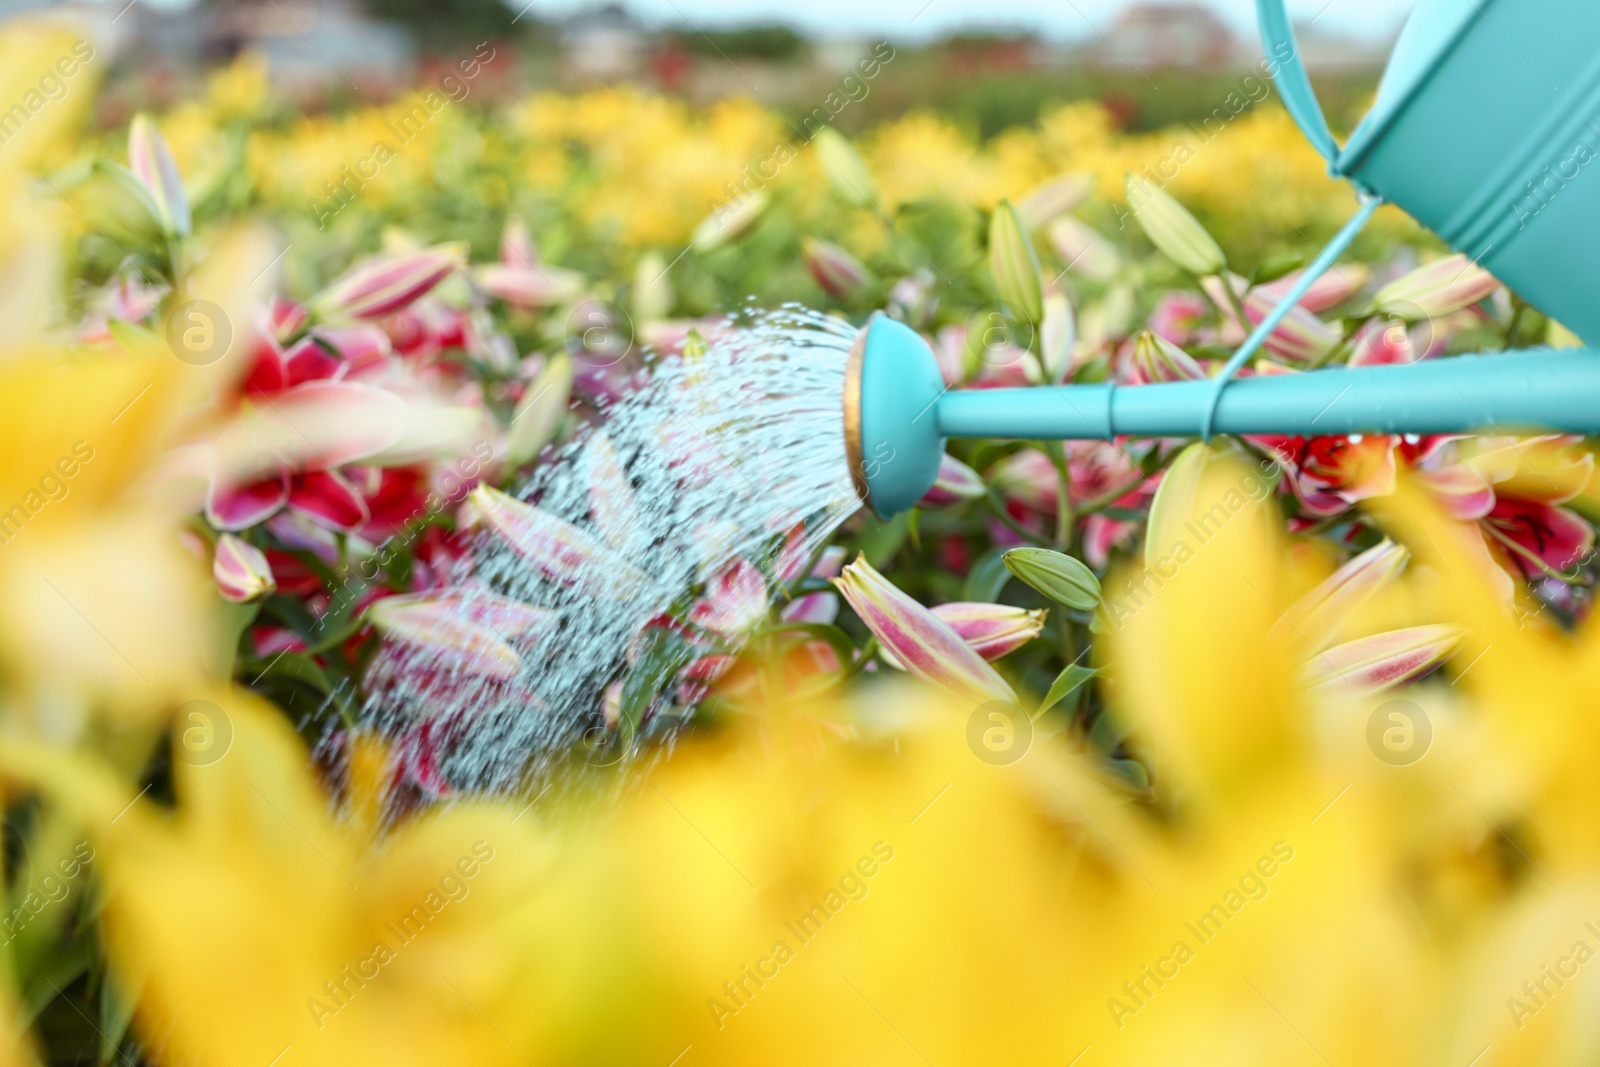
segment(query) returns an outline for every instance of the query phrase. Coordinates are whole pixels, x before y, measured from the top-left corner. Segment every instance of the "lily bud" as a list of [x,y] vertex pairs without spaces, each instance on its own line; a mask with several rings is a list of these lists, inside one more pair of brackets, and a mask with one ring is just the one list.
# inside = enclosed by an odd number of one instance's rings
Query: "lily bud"
[[987,661],[1003,657],[1039,635],[1042,631],[1048,616],[1048,609],[1031,610],[999,604],[956,602],[936,606],[932,611]]
[[1043,317],[1040,327],[1039,340],[1044,383],[1053,384],[1065,382],[1072,370],[1072,356],[1076,341],[1076,322],[1073,308],[1065,293],[1059,289],[1052,287],[1046,290],[1043,300]]
[[537,377],[528,384],[512,418],[507,437],[507,461],[512,466],[518,466],[533,459],[555,435],[567,410],[574,381],[573,361],[569,353],[562,352],[552,355]]
[[870,273],[861,262],[844,249],[832,243],[806,238],[803,243],[803,253],[807,266],[817,283],[830,295],[842,300],[852,300],[862,295],[871,279]]
[[1094,608],[1100,599],[1100,583],[1087,565],[1072,557],[1049,549],[1025,547],[1009,550],[1001,556],[1005,567],[1015,576],[1045,596],[1072,609],[1085,611]]
[[1362,694],[1374,694],[1416,678],[1441,663],[1455,651],[1464,633],[1460,627],[1445,625],[1425,625],[1386,632],[1338,645],[1316,654],[1307,661],[1303,673],[1304,683],[1313,688],[1347,686]]
[[1047,231],[1050,242],[1070,273],[1075,273],[1095,281],[1106,282],[1111,280],[1121,267],[1121,256],[1109,238],[1070,216],[1057,217],[1050,223]]
[[976,471],[955,458],[946,454],[942,457],[937,478],[933,487],[919,502],[918,506],[925,509],[936,509],[954,506],[968,500],[982,498],[987,492],[982,478]]
[[1014,207],[1007,200],[997,206],[991,221],[990,238],[990,264],[1000,299],[1014,307],[1031,322],[1039,323],[1043,316],[1043,297],[1040,265],[1030,237]]
[[[1321,313],[1337,306],[1347,300],[1365,285],[1370,275],[1370,269],[1363,265],[1342,263],[1336,265],[1314,282],[1299,302],[1300,306],[1314,313]],[[1302,278],[1303,272],[1297,271],[1256,288],[1276,301],[1287,294]]]
[[670,266],[659,252],[646,252],[640,259],[636,267],[633,297],[633,313],[638,322],[651,322],[665,320],[670,314],[674,299],[673,290],[668,274]]
[[857,150],[846,138],[831,127],[826,127],[817,134],[813,141],[823,169],[831,184],[848,201],[859,206],[868,206],[877,199],[876,185],[869,169]]
[[368,610],[368,618],[385,637],[436,657],[443,667],[482,677],[509,679],[517,676],[523,663],[511,640],[536,636],[552,627],[550,612],[484,592],[469,598],[458,594],[429,593],[380,598]]
[[167,144],[157,128],[146,114],[140,113],[132,121],[129,138],[129,168],[151,195],[164,230],[171,235],[186,236],[192,227],[190,210],[177,167]]
[[912,675],[972,698],[1014,700],[1017,696],[1003,678],[949,626],[936,615],[895,586],[860,557],[832,581],[883,648]]
[[583,276],[573,271],[548,265],[515,266],[502,264],[487,264],[475,268],[472,273],[474,282],[486,292],[516,307],[534,310],[561,304],[575,299],[583,290]]
[[[1263,348],[1280,358],[1296,362],[1313,362],[1340,341],[1342,335],[1339,328],[1323,321],[1301,305],[1296,305],[1265,341]],[[1224,289],[1221,276],[1214,276],[1201,279],[1201,286],[1223,310],[1229,321],[1242,331],[1248,332],[1268,317],[1279,302],[1259,288],[1250,290],[1243,300],[1249,323],[1240,323]],[[1246,286],[1244,279],[1230,273],[1227,278],[1235,293],[1243,291]]]
[[1065,175],[1032,190],[1018,201],[1015,206],[1023,222],[1030,230],[1035,229],[1073,209],[1091,193],[1095,186],[1095,178],[1091,174],[1080,172]]
[[478,485],[468,498],[486,526],[512,551],[548,579],[600,599],[619,600],[634,596],[651,584],[647,576],[588,532],[557,516],[486,485]]
[[1381,288],[1373,298],[1378,312],[1411,320],[1445,315],[1477,304],[1498,289],[1500,284],[1493,276],[1461,254],[1454,254],[1428,264]]
[[245,603],[264,598],[276,590],[277,585],[268,561],[260,550],[232,534],[223,533],[216,546],[213,564],[213,574],[220,593],[225,599],[237,603]]
[[770,203],[770,197],[765,190],[758,190],[736,200],[731,200],[719,206],[696,227],[691,236],[691,244],[699,252],[707,252],[719,247],[744,233],[758,220]]
[[1280,636],[1297,636],[1319,650],[1333,643],[1341,632],[1384,587],[1398,576],[1408,557],[1408,551],[1388,539],[1348,561],[1331,576],[1291,605],[1280,622],[1273,627]]
[[1201,224],[1172,196],[1153,184],[1130,175],[1126,184],[1128,204],[1137,222],[1157,249],[1185,270],[1199,276],[1214,275],[1226,268],[1226,259],[1222,249]]
[[350,319],[373,320],[385,318],[406,308],[466,264],[466,247],[459,243],[448,243],[421,250],[380,255],[361,263],[331,284],[313,299],[310,306],[315,317],[323,321]]
[[1151,331],[1147,330],[1140,334],[1135,344],[1131,362],[1134,369],[1144,383],[1151,383],[1204,380],[1208,377],[1203,367],[1184,350]]

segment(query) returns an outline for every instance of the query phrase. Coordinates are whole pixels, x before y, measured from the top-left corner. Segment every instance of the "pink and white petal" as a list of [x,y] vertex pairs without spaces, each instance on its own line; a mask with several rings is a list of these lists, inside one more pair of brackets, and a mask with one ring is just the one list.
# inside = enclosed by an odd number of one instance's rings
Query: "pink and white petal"
[[[1314,313],[1320,313],[1341,304],[1364,286],[1370,277],[1370,271],[1365,265],[1340,263],[1316,280],[1300,301],[1298,305]],[[1301,279],[1304,271],[1296,271],[1284,277],[1257,287],[1257,292],[1265,293],[1275,301],[1286,295]]]
[[383,636],[431,656],[445,669],[489,678],[510,679],[518,675],[522,664],[518,653],[490,627],[471,618],[457,601],[437,598],[399,596],[381,599],[368,608],[368,618]]
[[1332,575],[1291,605],[1275,628],[1280,634],[1292,632],[1320,651],[1332,642],[1347,623],[1382,588],[1398,576],[1408,557],[1407,549],[1391,541],[1386,540],[1348,561]]
[[274,477],[231,488],[225,487],[220,481],[214,480],[206,500],[206,513],[208,521],[219,530],[238,531],[261,523],[280,511],[288,501],[290,493],[289,476],[281,472]]
[[330,528],[345,531],[353,531],[366,523],[371,516],[365,500],[355,486],[337,470],[309,471],[294,478],[288,501],[289,506]]
[[375,455],[399,440],[404,402],[392,393],[357,383],[323,380],[308,382],[246,406],[220,433],[217,443],[219,477],[237,482],[256,479],[281,467],[293,470],[336,467]]
[[1484,518],[1495,505],[1496,497],[1494,488],[1477,472],[1463,465],[1455,465],[1435,470],[1424,470],[1416,472],[1417,479],[1430,490],[1441,505],[1453,518],[1470,521]]
[[1330,518],[1341,514],[1349,510],[1351,504],[1337,493],[1321,485],[1308,476],[1296,474],[1287,479],[1289,486],[1306,514],[1318,519]]
[[[1566,508],[1543,503],[1502,497],[1483,521],[1487,526],[1543,562],[1547,567],[1559,571],[1570,567],[1591,554],[1595,544],[1595,532],[1592,526],[1576,513]],[[1518,557],[1518,563],[1530,577],[1537,569],[1529,560]]]
[[1455,650],[1464,632],[1461,628],[1447,625],[1427,625],[1391,631],[1334,646],[1316,655],[1306,665],[1304,679],[1311,688],[1346,686],[1360,693],[1376,693],[1419,677],[1445,660]]
[[965,642],[987,660],[999,659],[1041,634],[1048,615],[1048,610],[1032,610],[1006,605],[977,602],[951,602],[933,607],[933,614],[948,625]]
[[323,321],[378,320],[403,310],[465,264],[467,248],[460,244],[445,244],[426,249],[378,256],[358,264],[334,282],[314,299],[311,306],[314,313]]
[[297,342],[284,352],[283,357],[287,386],[292,387],[310,381],[331,379],[341,370],[342,362],[310,336]]
[[946,453],[941,460],[935,484],[919,502],[919,506],[928,509],[948,508],[985,495],[987,491],[981,476],[970,467]]
[[802,521],[789,529],[778,551],[774,572],[774,579],[781,584],[791,582],[799,577],[809,555],[810,549],[806,542],[806,527]]
[[479,485],[468,498],[487,527],[514,552],[553,582],[579,589],[594,596],[617,600],[649,585],[645,575],[592,536],[572,524],[489,486]]
[[1111,519],[1101,514],[1092,514],[1085,519],[1083,536],[1085,561],[1098,571],[1105,568],[1113,548],[1131,543],[1137,531],[1137,526],[1132,523]]
[[368,323],[343,326],[322,326],[315,329],[313,335],[336,352],[355,369],[382,363],[393,355],[393,348],[387,333],[380,327]]
[[829,546],[821,554],[811,573],[811,577],[822,578],[832,578],[838,575],[847,557],[847,550],[842,546]]
[[606,543],[615,550],[624,550],[640,523],[637,504],[631,484],[618,459],[607,434],[595,433],[585,445],[583,456],[588,475],[590,514]]
[[741,557],[721,570],[706,583],[704,599],[697,605],[693,615],[695,622],[705,628],[727,636],[743,633],[757,625],[766,615],[769,603],[765,580],[759,570]]
[[796,598],[782,609],[779,617],[785,622],[831,625],[838,617],[839,603],[837,595],[831,592],[816,592]]
[[846,567],[834,583],[884,649],[897,659],[912,675],[970,698],[1016,700],[1016,696],[1010,685],[935,614],[893,585],[861,557]]
[[1362,329],[1355,342],[1348,366],[1354,367],[1410,364],[1419,359],[1412,337],[1402,322],[1372,322]]

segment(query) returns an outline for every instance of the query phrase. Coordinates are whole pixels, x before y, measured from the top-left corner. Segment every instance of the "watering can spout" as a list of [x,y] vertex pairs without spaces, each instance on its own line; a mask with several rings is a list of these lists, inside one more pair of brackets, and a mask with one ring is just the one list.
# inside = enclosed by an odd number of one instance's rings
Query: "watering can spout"
[[1216,433],[1323,436],[1359,433],[1417,434],[1548,431],[1600,435],[1600,353],[1586,349],[1545,349],[1424,361],[1408,365],[1328,370],[1247,378],[1231,383],[1214,406],[1213,382],[1199,381],[1120,387],[1108,383],[1005,389],[947,390],[931,350],[914,330],[881,316],[863,330],[852,353],[845,392],[845,445],[858,494],[882,516],[912,508],[934,484],[947,437],[1022,439],[1100,439],[1204,436],[1209,413]]

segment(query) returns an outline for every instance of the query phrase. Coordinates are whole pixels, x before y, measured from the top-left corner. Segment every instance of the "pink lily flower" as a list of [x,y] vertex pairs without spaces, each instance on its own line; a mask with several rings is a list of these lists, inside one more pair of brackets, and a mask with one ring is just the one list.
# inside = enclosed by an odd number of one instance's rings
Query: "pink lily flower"
[[568,302],[576,298],[583,290],[583,277],[578,273],[538,262],[537,254],[525,227],[520,221],[513,224],[503,236],[500,263],[478,266],[472,272],[475,283],[486,292],[516,307],[535,310]]
[[765,579],[758,568],[743,558],[737,558],[706,581],[704,597],[691,608],[689,618],[695,625],[726,637],[736,636],[755,628],[765,618],[770,605]]
[[890,583],[862,557],[846,567],[834,584],[884,649],[890,653],[915,677],[977,700],[1016,700],[1016,695],[1008,683],[943,620]]
[[1543,577],[1546,568],[1560,572],[1593,555],[1596,539],[1594,528],[1578,514],[1566,508],[1539,501],[1501,496],[1497,498],[1493,508],[1481,521],[1492,539],[1511,549],[1502,554],[1510,559],[1517,573],[1526,578]]
[[1416,348],[1412,334],[1401,322],[1391,320],[1387,322],[1372,321],[1362,328],[1355,341],[1349,363],[1351,367],[1410,364],[1422,357]]
[[1312,646],[1301,673],[1307,685],[1313,689],[1341,685],[1366,694],[1376,693],[1411,680],[1438,665],[1454,651],[1464,631],[1459,626],[1427,625],[1387,631],[1342,642],[1338,640],[1372,598],[1398,575],[1409,555],[1405,549],[1387,540],[1348,561],[1338,571],[1290,606],[1275,630],[1307,641]]
[[479,410],[440,407],[400,373],[395,360],[379,360],[360,368],[367,381],[349,381],[352,365],[309,336],[284,349],[269,336],[258,344],[255,361],[242,384],[235,411],[212,445],[213,469],[205,510],[209,521],[220,530],[239,530],[263,522],[287,506],[337,530],[354,531],[369,521],[370,511],[356,464],[376,466],[407,464],[441,456],[464,454],[482,420]]

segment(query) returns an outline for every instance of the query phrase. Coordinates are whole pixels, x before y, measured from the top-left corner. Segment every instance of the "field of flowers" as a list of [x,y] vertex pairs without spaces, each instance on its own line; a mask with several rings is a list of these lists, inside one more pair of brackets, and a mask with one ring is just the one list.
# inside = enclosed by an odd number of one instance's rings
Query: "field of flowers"
[[[1069,105],[983,143],[931,112],[847,138],[736,100],[704,108],[626,88],[483,107],[471,91],[498,59],[488,44],[392,105],[303,117],[272,97],[262,67],[246,59],[167,112],[123,116],[99,99],[97,46],[69,28],[13,23],[0,30],[0,780],[4,819],[0,1067],[41,1063],[214,1064],[1348,1063],[1577,1064],[1600,1054],[1600,784],[1600,651],[1589,623],[1600,495],[1591,443],[1567,437],[1256,437],[1218,440],[952,441],[934,491],[892,521],[860,510],[808,555],[804,527],[773,530],[771,559],[730,558],[642,628],[615,678],[599,679],[571,741],[512,790],[481,791],[452,772],[460,694],[551,669],[565,651],[539,610],[486,590],[473,565],[486,546],[507,546],[550,583],[574,582],[629,513],[630,471],[599,469],[588,521],[556,519],[520,492],[670,361],[701,359],[747,307],[797,302],[860,326],[882,311],[924,334],[951,389],[1112,381],[1128,386],[1212,377],[1356,205],[1274,105],[1211,129],[1122,135],[1097,105]],[[1245,373],[1266,376],[1576,342],[1572,335],[1386,208],[1343,263],[1314,287]],[[382,687],[418,655],[432,706],[384,716]]]

